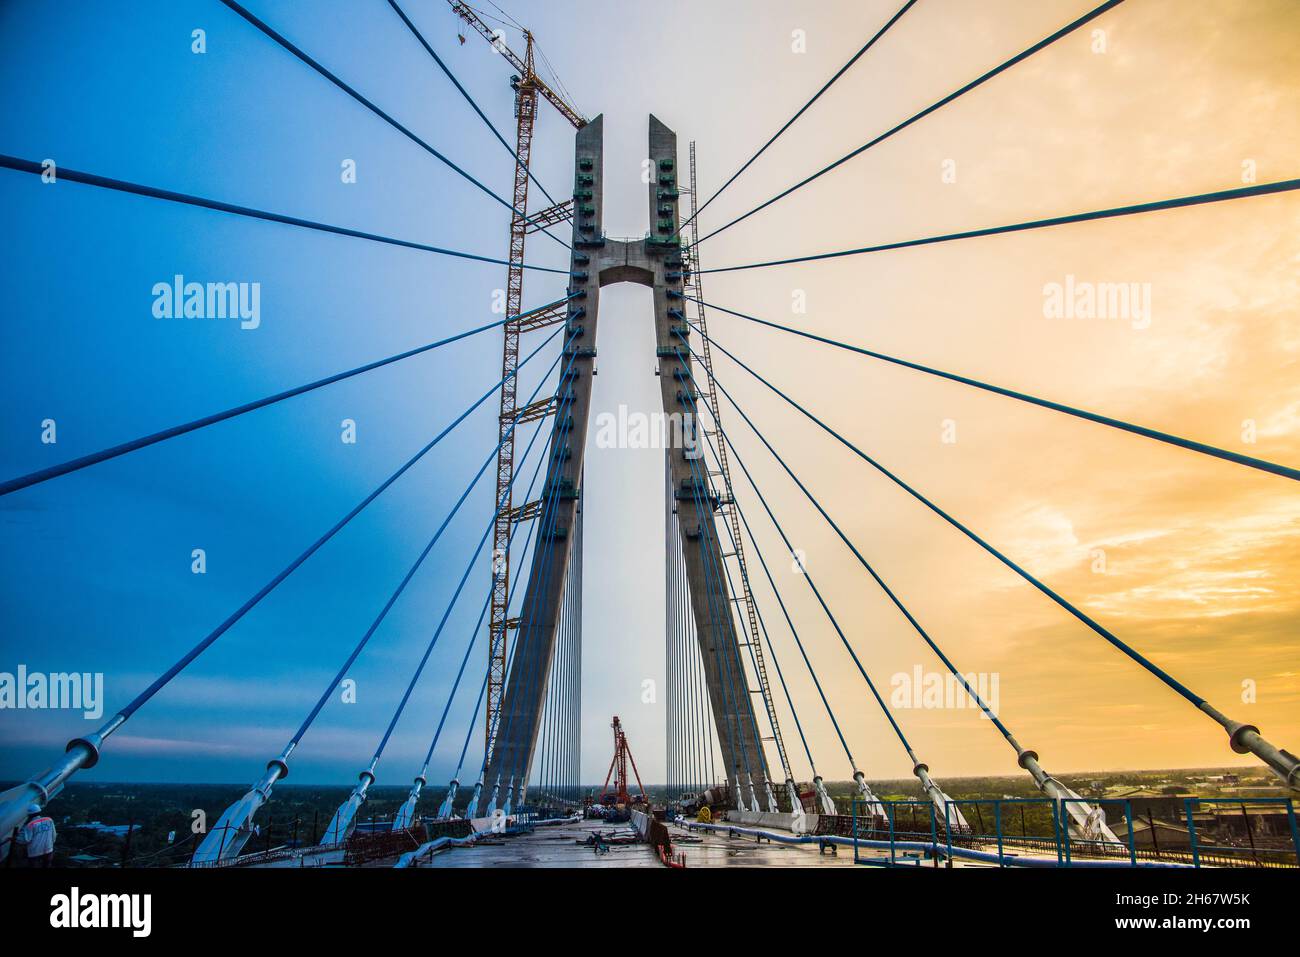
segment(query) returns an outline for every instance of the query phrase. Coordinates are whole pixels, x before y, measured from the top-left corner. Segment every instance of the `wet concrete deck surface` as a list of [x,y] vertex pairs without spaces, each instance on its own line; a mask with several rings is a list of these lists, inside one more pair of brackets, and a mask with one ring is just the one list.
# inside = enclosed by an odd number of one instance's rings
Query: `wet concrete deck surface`
[[[593,833],[627,835],[632,833],[628,824],[613,825],[594,820],[537,828],[530,833],[486,838],[472,846],[448,849],[435,854],[432,859],[420,863],[419,867],[508,867],[533,868],[608,867],[640,867],[665,868],[654,849],[646,844],[612,844],[603,854],[583,844]],[[840,847],[837,854],[820,854],[816,845],[786,845],[739,835],[732,837],[724,832],[688,831],[678,826],[670,827],[676,852],[685,854],[686,867],[802,867],[853,866],[853,849]]]

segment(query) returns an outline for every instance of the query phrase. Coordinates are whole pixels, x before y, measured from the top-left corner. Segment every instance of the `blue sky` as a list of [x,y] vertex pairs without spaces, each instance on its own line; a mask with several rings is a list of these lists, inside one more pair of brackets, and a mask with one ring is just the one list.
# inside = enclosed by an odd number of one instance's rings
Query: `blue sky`
[[[503,269],[5,172],[0,191],[11,235],[5,268],[4,473],[19,474],[487,322]],[[108,714],[136,693],[499,378],[500,336],[491,333],[16,495],[3,503],[3,670],[105,672]],[[71,26],[31,6],[7,5],[3,13],[5,103],[0,129],[4,152],[119,178],[498,257],[504,252],[507,212],[217,3],[86,5]],[[240,780],[294,728],[495,442],[493,398],[139,714],[113,743],[105,778]],[[256,11],[501,192],[508,186],[512,162],[385,5],[265,3]],[[489,481],[481,483],[353,672],[360,701],[328,709],[295,768],[297,780],[336,780],[363,765],[491,512]],[[486,564],[454,616],[389,758],[404,779],[424,747],[480,605]],[[152,317],[152,285],[180,273],[190,280],[260,282],[262,325]],[[6,713],[0,775],[31,774],[83,721],[67,713]],[[510,125],[509,92],[497,58],[484,48],[454,61],[491,115]],[[535,169],[553,191],[566,180],[564,142],[539,147]],[[562,276],[529,275],[527,303],[544,303],[562,290]],[[536,262],[566,266],[566,251],[544,238],[531,251]],[[39,96],[16,95],[27,77],[59,77]],[[522,377],[529,392],[553,357],[548,349]],[[191,53],[191,29],[207,30],[207,53]],[[193,548],[206,549],[207,574],[190,573]],[[57,422],[57,445],[39,442],[43,419]],[[357,421],[357,444],[340,441],[345,417]],[[340,182],[342,160],[356,160],[357,183]],[[455,33],[430,31],[450,56]]]

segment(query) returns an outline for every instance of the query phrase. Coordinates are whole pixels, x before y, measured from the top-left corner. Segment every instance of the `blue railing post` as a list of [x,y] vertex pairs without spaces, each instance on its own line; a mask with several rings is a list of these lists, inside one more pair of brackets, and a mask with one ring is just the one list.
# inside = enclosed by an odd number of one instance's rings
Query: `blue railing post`
[[[1131,799],[1125,799],[1124,803],[1125,807],[1125,814],[1127,822],[1127,833],[1131,867],[1136,867],[1137,862],[1134,835],[1134,826]],[[1153,848],[1154,846],[1154,817],[1152,814],[1153,840]]]
[[896,850],[895,831],[894,808],[896,802],[889,802],[887,806],[889,825],[890,851],[890,866],[896,866]]
[[938,867],[937,854],[938,847],[937,836],[937,814],[932,800],[928,805],[930,812],[931,838],[931,850],[934,855],[935,867]]
[[951,861],[953,848],[951,822],[951,801],[945,799],[945,826],[947,841],[948,857]]
[[1294,803],[1292,798],[1288,797],[1285,801],[1289,826],[1293,842],[1293,846],[1297,859],[1297,864],[1300,865],[1300,831],[1297,827],[1297,821],[1294,808]]
[[1198,868],[1200,867],[1197,837],[1192,807],[1192,797],[1184,800],[1188,828],[1190,849],[1192,854],[1194,867]]
[[852,821],[852,829],[854,853],[854,863],[859,864],[858,824],[857,808],[858,806],[858,799],[854,798],[851,805]]
[[1058,866],[1062,866],[1061,829],[1058,810],[1059,810],[1057,802],[1051,800],[1052,818],[1054,839],[1056,847]]
[[1060,811],[1061,829],[1064,845],[1064,855],[1065,865],[1070,866],[1072,859],[1072,850],[1069,826],[1068,808],[1066,803],[1068,799],[1060,799]]
[[1002,802],[1000,799],[994,799],[994,806],[995,827],[997,840],[999,867],[1005,867],[1003,844],[1003,840],[1001,810]]

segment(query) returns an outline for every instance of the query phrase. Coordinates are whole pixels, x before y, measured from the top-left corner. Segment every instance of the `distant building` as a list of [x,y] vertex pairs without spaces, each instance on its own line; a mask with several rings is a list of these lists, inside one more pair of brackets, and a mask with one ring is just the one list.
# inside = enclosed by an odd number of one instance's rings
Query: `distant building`
[[1108,788],[1104,796],[1109,811],[1108,818],[1113,814],[1121,818],[1124,816],[1124,805],[1112,802],[1128,801],[1132,814],[1136,817],[1148,818],[1152,816],[1169,820],[1185,817],[1185,798],[1179,793],[1172,794],[1166,793],[1170,788],[1155,790],[1148,788],[1125,786]]
[[1238,786],[1240,783],[1240,776],[1234,773],[1226,773],[1221,775],[1212,776],[1208,778],[1208,782],[1228,786]]
[[1289,845],[1291,840],[1290,819],[1285,806],[1271,804],[1267,805],[1207,805],[1193,816],[1197,827],[1210,830],[1222,839],[1228,839],[1238,842],[1260,841],[1266,843],[1280,841]]
[[73,826],[77,828],[95,831],[101,833],[123,837],[132,829],[132,825],[107,825],[97,821],[93,821]]
[[[1186,826],[1182,826],[1158,819],[1153,821],[1137,816],[1133,822],[1133,844],[1136,849],[1156,849],[1165,851],[1186,850],[1191,846],[1190,834]],[[1121,818],[1118,822],[1111,824],[1111,828],[1121,842],[1127,843],[1129,823],[1126,819]]]

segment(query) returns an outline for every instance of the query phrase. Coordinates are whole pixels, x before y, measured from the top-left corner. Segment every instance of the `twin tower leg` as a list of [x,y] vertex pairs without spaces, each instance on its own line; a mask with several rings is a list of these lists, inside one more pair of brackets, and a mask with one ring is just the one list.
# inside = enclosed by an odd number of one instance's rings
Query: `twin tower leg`
[[[703,437],[695,437],[696,392],[689,349],[690,331],[683,309],[683,264],[679,237],[676,135],[652,115],[649,120],[649,238],[632,241],[606,239],[602,229],[603,117],[598,117],[577,132],[570,292],[579,294],[570,302],[561,382],[535,546],[493,751],[489,760],[479,814],[484,812],[494,786],[523,788],[529,777],[546,696],[563,592],[574,547],[573,537],[586,447],[601,286],[632,281],[653,288],[655,332],[664,412],[688,424],[668,453],[689,587],[716,733],[732,794],[766,793],[767,769],[739,643],[713,514],[719,503],[710,493]],[[618,642],[625,636],[606,633],[595,640]]]

